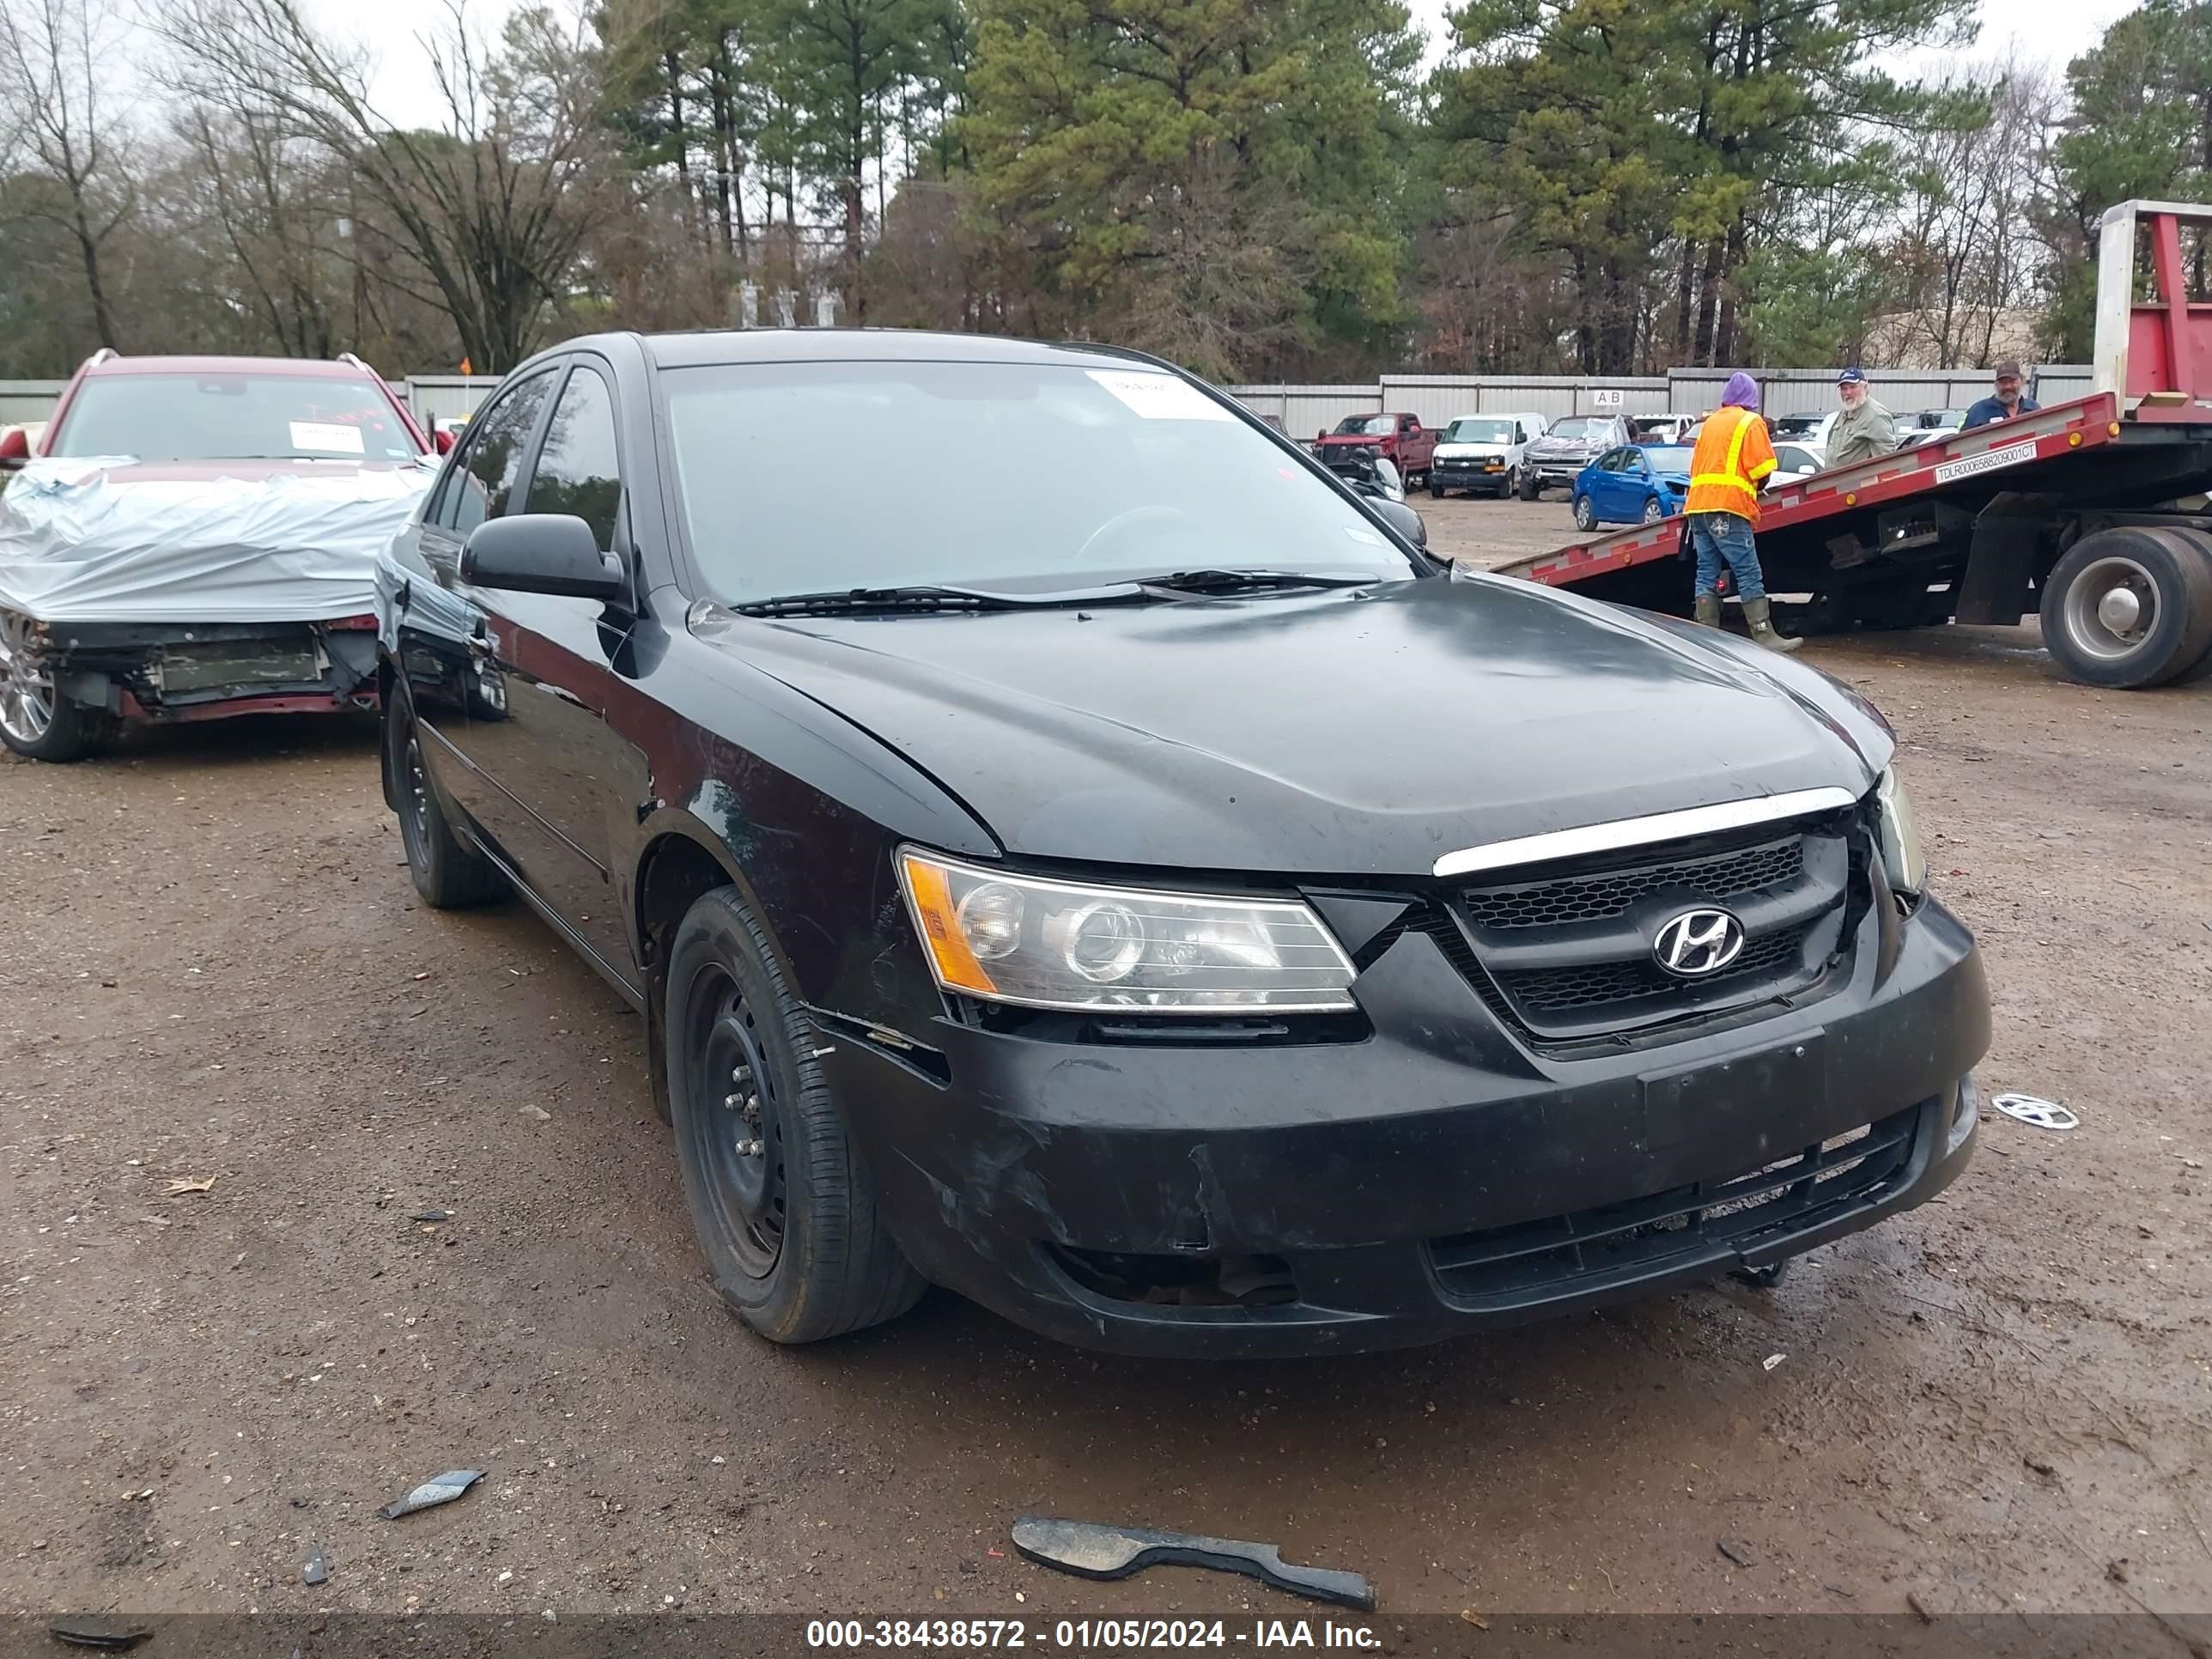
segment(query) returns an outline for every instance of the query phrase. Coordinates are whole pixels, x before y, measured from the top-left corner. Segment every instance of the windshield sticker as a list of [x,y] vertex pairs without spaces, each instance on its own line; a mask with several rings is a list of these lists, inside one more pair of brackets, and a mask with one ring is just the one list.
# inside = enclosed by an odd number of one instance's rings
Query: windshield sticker
[[1139,416],[1148,420],[1229,421],[1233,418],[1228,410],[1205,396],[1194,386],[1171,375],[1119,371],[1088,370],[1089,377]]
[[364,442],[360,428],[347,425],[295,421],[289,423],[291,445],[295,450],[317,451],[357,455],[364,454]]

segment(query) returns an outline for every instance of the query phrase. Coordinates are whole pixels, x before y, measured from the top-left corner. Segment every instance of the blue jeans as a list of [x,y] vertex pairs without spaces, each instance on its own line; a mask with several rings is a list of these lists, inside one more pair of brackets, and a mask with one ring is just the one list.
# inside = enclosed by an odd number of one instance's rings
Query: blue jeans
[[1689,515],[1688,526],[1695,556],[1695,592],[1699,597],[1716,593],[1723,562],[1731,574],[1736,597],[1744,601],[1764,598],[1765,592],[1752,526],[1747,520],[1730,513],[1706,512]]

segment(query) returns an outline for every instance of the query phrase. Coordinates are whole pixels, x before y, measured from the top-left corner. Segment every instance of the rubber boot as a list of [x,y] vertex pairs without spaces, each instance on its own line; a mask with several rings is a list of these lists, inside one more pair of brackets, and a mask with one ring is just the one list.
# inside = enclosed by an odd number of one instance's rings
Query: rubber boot
[[1695,596],[1693,620],[1698,624],[1717,629],[1721,625],[1721,600],[1717,593],[1699,593]]
[[1785,637],[1777,631],[1771,623],[1770,601],[1764,597],[1743,601],[1742,609],[1753,641],[1766,648],[1781,653],[1796,652],[1802,645],[1802,640]]

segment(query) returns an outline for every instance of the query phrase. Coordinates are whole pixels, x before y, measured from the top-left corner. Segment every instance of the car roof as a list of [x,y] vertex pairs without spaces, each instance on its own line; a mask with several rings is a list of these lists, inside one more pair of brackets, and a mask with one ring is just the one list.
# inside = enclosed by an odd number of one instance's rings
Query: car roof
[[[650,362],[662,368],[774,362],[951,362],[986,363],[1022,362],[1112,368],[1153,362],[1139,354],[1085,343],[1052,343],[984,335],[889,329],[793,329],[703,331],[624,337],[641,347]],[[586,348],[608,337],[587,337],[563,343],[563,349]]]
[[233,373],[294,375],[307,378],[359,379],[365,371],[360,365],[339,361],[243,356],[129,356],[118,355],[86,366],[84,373],[90,376]]

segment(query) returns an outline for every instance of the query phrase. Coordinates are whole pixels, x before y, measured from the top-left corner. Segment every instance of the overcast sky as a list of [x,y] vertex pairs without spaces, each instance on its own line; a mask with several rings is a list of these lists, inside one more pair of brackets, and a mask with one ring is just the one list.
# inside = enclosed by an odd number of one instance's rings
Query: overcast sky
[[[310,0],[311,13],[331,27],[369,45],[380,64],[375,95],[387,114],[404,123],[430,123],[441,115],[415,37],[443,27],[447,15],[446,0],[378,0],[368,6],[353,0]],[[1966,54],[1971,60],[1999,61],[2015,50],[2022,62],[2045,62],[2062,74],[2068,60],[2095,43],[2109,22],[2135,8],[2136,0],[1981,0],[1982,29],[1979,41]],[[515,0],[469,0],[469,13],[478,29],[491,33],[512,9]],[[1449,0],[1407,0],[1419,25],[1439,38]],[[1912,66],[1927,71],[1942,67],[1937,54],[1927,54],[1928,62]]]

